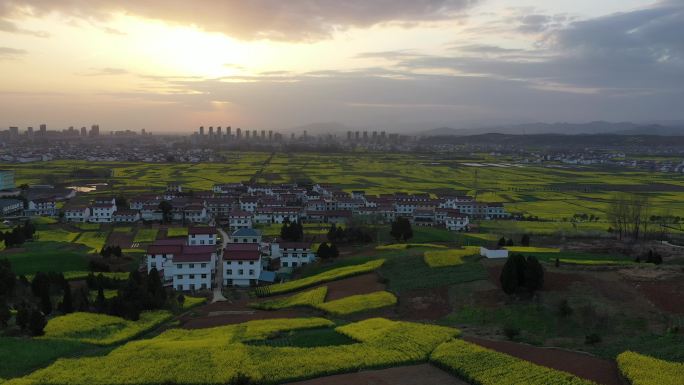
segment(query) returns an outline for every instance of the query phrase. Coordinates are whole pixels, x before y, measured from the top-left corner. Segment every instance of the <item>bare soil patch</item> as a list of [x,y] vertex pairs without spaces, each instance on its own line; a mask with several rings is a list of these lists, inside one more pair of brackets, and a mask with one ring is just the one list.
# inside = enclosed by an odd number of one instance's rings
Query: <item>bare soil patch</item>
[[582,378],[606,385],[624,385],[616,365],[614,361],[599,358],[586,354],[553,348],[542,348],[529,345],[505,341],[495,341],[474,337],[463,337],[469,342],[543,366],[570,373],[578,377]]
[[289,385],[347,385],[351,384],[364,385],[422,385],[429,384],[452,385],[467,385],[467,383],[462,381],[442,370],[428,364],[407,366],[391,368],[379,370],[372,370],[324,377],[303,381],[289,383]]
[[676,314],[684,314],[684,281],[681,279],[674,279],[674,280],[642,282],[637,282],[633,283],[634,287],[640,292],[652,303],[661,310]]
[[399,298],[399,306],[398,311],[402,319],[413,320],[437,320],[451,313],[451,307],[449,299],[448,288],[447,286],[439,288],[414,290],[406,293],[402,293]]
[[329,290],[325,301],[330,301],[354,295],[362,294],[366,294],[378,291],[382,291],[386,289],[386,285],[380,282],[377,273],[373,272],[371,273],[365,274],[326,283],[318,286],[327,286]]
[[107,240],[107,245],[114,246],[118,246],[122,248],[130,248],[133,240],[133,233],[114,232],[113,230],[110,234]]

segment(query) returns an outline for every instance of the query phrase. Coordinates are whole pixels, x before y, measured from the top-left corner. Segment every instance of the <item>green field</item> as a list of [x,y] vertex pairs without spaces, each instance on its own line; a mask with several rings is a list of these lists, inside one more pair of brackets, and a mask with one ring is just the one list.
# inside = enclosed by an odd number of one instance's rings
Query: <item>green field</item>
[[139,243],[148,242],[152,242],[157,239],[155,238],[157,237],[158,229],[139,229],[134,238],[133,242]]
[[42,242],[26,242],[22,247],[3,251],[0,258],[8,258],[12,266],[14,272],[19,275],[26,275],[33,274],[39,271],[46,272],[61,272],[82,270],[87,270],[88,264],[85,256],[89,250],[80,245],[61,242]]

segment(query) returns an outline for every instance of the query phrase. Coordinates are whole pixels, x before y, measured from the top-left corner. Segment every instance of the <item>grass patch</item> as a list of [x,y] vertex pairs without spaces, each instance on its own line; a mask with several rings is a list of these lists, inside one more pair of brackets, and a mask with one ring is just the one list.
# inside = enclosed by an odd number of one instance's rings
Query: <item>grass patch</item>
[[35,241],[48,242],[72,242],[79,236],[79,232],[72,232],[62,229],[56,228],[58,229],[42,230],[38,230],[34,236]]
[[379,274],[388,281],[388,286],[391,291],[399,293],[410,290],[419,289],[433,288],[487,279],[487,274],[485,269],[475,258],[466,258],[463,264],[456,266],[448,266],[437,269],[429,267],[425,262],[422,255],[399,255],[388,259],[379,271]]
[[513,253],[559,253],[561,249],[555,248],[536,247],[516,246],[509,246],[504,248]]
[[133,231],[132,227],[128,226],[123,226],[125,227],[116,227],[111,231],[118,233],[129,233]]
[[46,366],[58,358],[73,355],[80,351],[86,350],[89,346],[73,341],[57,341],[26,338],[0,337],[0,378],[8,379],[22,375],[30,371]]
[[338,332],[333,328],[318,328],[314,329],[310,329],[296,330],[280,333],[274,337],[263,340],[249,341],[246,343],[256,346],[289,347],[307,348],[325,346],[331,346],[348,345],[357,343],[358,342]]
[[465,262],[464,257],[475,256],[479,254],[479,247],[475,246],[467,246],[462,249],[438,250],[425,251],[424,256],[425,263],[432,268],[461,265]]
[[19,248],[8,249],[0,253],[0,258],[7,258],[12,265],[13,271],[18,275],[32,275],[39,271],[46,272],[60,272],[80,270],[86,270],[88,266],[86,256],[87,250],[81,246],[63,242],[27,242]]
[[316,307],[334,315],[346,315],[358,312],[396,305],[398,299],[393,294],[386,291],[380,291],[368,294],[355,295],[332,301],[318,304]]
[[118,317],[102,314],[78,312],[50,319],[45,329],[45,335],[40,338],[67,340],[104,346],[119,343],[133,338],[149,330],[170,319],[172,314],[167,311],[142,312],[138,321],[131,321]]

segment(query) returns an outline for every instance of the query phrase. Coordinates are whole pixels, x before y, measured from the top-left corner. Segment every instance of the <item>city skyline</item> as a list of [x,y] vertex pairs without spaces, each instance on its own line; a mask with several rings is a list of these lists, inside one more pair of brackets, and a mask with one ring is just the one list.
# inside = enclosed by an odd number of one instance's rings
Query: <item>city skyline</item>
[[548,2],[525,0],[512,5],[504,0],[383,1],[343,2],[316,1],[283,3],[267,1],[245,2],[204,1],[202,6],[181,2],[161,7],[161,2],[61,1],[11,0],[0,5],[0,114],[3,126],[35,127],[46,121],[50,127],[89,126],[95,122],[108,130],[191,133],[201,126],[221,125],[275,131],[322,122],[334,122],[350,127],[403,132],[447,126],[458,128],[543,121],[586,122],[596,120],[641,122],[683,120],[684,48],[681,43],[684,6],[676,1],[603,1],[599,6],[589,0]]

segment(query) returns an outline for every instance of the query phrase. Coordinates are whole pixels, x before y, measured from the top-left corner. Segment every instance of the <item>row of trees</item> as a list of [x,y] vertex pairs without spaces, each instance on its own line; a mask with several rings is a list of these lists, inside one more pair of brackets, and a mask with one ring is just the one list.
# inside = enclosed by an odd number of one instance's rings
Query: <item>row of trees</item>
[[512,254],[507,260],[503,267],[500,277],[500,281],[504,292],[509,295],[519,293],[531,293],[542,288],[544,284],[544,272],[543,268],[535,256],[530,256],[526,258],[520,254]]
[[280,238],[286,241],[293,242],[301,242],[304,238],[304,232],[303,225],[298,221],[291,223],[289,221],[285,221],[281,228],[280,234]]
[[0,232],[0,241],[4,241],[6,247],[9,248],[23,244],[26,240],[33,239],[36,229],[34,225],[30,221],[26,221],[24,224],[14,227],[11,231],[7,232]]
[[652,222],[649,220],[651,208],[649,200],[645,195],[633,194],[626,194],[622,193],[614,196],[611,201],[607,211],[607,216],[612,226],[612,230],[617,235],[620,240],[627,239],[631,239],[636,241],[643,237],[649,232]]
[[108,258],[112,256],[119,257],[119,259],[122,255],[122,250],[120,246],[106,246],[101,249],[99,253],[102,257],[107,258]]
[[338,227],[333,223],[327,234],[327,239],[332,243],[352,243],[350,244],[368,243],[373,242],[373,235],[366,227],[351,225],[346,228]]
[[328,260],[336,258],[340,255],[336,245],[333,243],[330,244],[326,243],[322,243],[319,247],[317,251],[317,257],[323,260]]
[[[499,239],[498,243],[497,243],[499,247],[511,246],[515,246],[515,243],[512,238],[507,239],[503,237]],[[520,244],[521,246],[528,247],[530,244],[530,236],[526,234],[525,234],[521,237]]]
[[390,235],[397,241],[402,241],[406,242],[413,237],[413,232],[410,221],[404,217],[398,217],[392,222],[391,226]]

